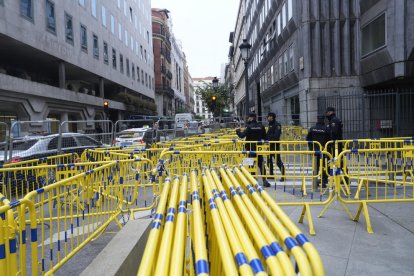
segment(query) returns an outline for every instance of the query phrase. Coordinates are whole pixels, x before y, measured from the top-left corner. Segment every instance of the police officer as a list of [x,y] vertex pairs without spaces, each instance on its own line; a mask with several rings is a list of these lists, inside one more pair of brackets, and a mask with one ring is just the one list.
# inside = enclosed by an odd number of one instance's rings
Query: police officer
[[[316,125],[311,127],[308,132],[306,139],[308,141],[316,141],[320,143],[323,149],[319,148],[319,144],[309,144],[309,149],[311,150],[315,150],[322,151],[326,144],[330,139],[330,135],[329,135],[327,126],[325,124],[325,116],[323,115],[318,115],[317,117],[317,121]],[[325,188],[327,184],[328,180],[328,176],[325,169],[322,172],[322,187]],[[320,161],[322,157],[322,154],[317,154],[316,157],[316,166],[317,172],[319,172],[320,166]]]
[[[236,133],[239,138],[246,138],[246,141],[254,141],[255,143],[246,143],[245,147],[247,151],[256,151],[256,141],[257,142],[266,138],[266,131],[263,125],[257,122],[255,113],[249,113],[245,130],[241,132],[240,128],[236,129]],[[258,165],[261,171],[262,171],[263,160],[263,156],[259,155],[258,156]],[[255,154],[249,154],[249,157],[255,157]]]
[[[270,143],[270,151],[280,151],[280,144],[278,143],[271,143],[274,141],[279,141],[282,131],[281,125],[280,123],[276,121],[276,114],[272,112],[269,112],[267,118],[269,126],[268,129],[266,136],[266,141],[267,139]],[[279,181],[284,181],[285,169],[284,165],[281,159],[280,154],[275,153],[270,155],[269,156],[267,160],[270,168],[270,175],[274,174],[273,158],[277,159],[276,160],[276,163],[282,175],[282,177]],[[263,184],[266,187],[270,186],[270,184],[265,180]]]

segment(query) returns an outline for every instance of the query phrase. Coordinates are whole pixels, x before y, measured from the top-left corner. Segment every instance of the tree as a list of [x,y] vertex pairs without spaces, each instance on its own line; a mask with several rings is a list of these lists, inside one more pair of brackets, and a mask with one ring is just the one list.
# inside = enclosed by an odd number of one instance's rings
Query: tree
[[232,86],[225,84],[220,84],[215,90],[212,85],[206,82],[204,87],[198,87],[195,94],[198,94],[207,107],[209,111],[213,113],[214,117],[222,116],[221,115],[224,109],[228,109],[231,105],[231,96]]

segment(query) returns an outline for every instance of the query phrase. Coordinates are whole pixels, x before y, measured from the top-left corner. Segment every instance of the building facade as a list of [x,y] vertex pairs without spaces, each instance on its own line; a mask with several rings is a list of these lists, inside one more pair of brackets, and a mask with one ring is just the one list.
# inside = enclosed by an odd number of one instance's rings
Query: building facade
[[197,94],[197,89],[207,87],[205,86],[211,85],[213,78],[214,77],[206,77],[202,78],[193,78],[194,92],[194,101],[195,103],[194,108],[194,112],[196,115],[198,117],[205,120],[209,119],[213,119],[213,115],[212,113],[208,111],[208,109],[206,105],[201,98],[201,96]]
[[186,101],[184,90],[184,70],[186,62],[184,53],[182,47],[181,42],[176,39],[173,35],[171,40],[172,46],[172,65],[171,69],[172,73],[172,88],[174,91],[174,107],[175,111],[180,112],[185,111],[185,107]]
[[[120,0],[116,1],[104,0],[54,1],[50,0],[40,1],[21,0],[17,1],[0,1],[0,110],[2,116],[9,115],[15,116],[19,120],[42,120],[48,118],[55,118],[61,120],[81,120],[102,119],[108,116],[113,120],[125,117],[130,113],[155,113],[154,94],[154,77],[152,48],[151,11],[149,0],[132,1]],[[105,115],[103,108],[104,99],[109,101],[109,112]]]
[[[236,86],[235,101],[239,115],[244,114],[244,100],[245,90],[242,85],[243,79],[240,73],[243,67],[238,48],[241,43],[240,35],[251,43],[250,57],[248,63],[248,80],[250,97],[249,110],[260,113],[275,112],[282,124],[300,125],[308,127],[315,122],[317,114],[323,112],[327,105],[333,105],[344,122],[345,131],[351,136],[385,136],[373,130],[366,134],[366,130],[383,127],[399,129],[398,122],[406,113],[402,114],[399,119],[395,111],[403,108],[395,104],[386,108],[385,102],[390,102],[384,97],[382,107],[375,107],[375,111],[391,110],[389,116],[374,117],[374,97],[369,93],[374,89],[400,89],[412,86],[413,62],[413,29],[410,24],[414,10],[411,1],[385,1],[380,0],[364,1],[355,0],[337,1],[318,0],[314,1],[284,0],[277,1],[263,0],[248,1],[241,0],[234,34],[231,64],[235,68],[232,72]],[[410,91],[402,99],[398,90],[392,98],[393,103],[404,99],[412,103],[413,96]],[[412,129],[401,127],[409,132],[391,131],[393,135],[408,134]],[[414,121],[411,117],[401,124],[407,125]],[[372,110],[366,112],[368,106]]]

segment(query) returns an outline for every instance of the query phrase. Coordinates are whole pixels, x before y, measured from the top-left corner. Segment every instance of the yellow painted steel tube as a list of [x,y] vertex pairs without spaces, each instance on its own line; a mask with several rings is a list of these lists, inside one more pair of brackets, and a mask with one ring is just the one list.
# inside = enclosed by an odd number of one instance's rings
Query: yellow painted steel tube
[[170,181],[169,179],[165,181],[163,189],[160,197],[160,201],[152,224],[152,229],[150,232],[141,262],[140,268],[139,269],[137,275],[152,275],[153,273],[154,260],[158,246],[160,233],[161,231],[161,226],[165,212],[165,208],[167,201],[168,196],[170,189]]
[[[240,181],[248,190],[253,198],[253,199],[257,205],[266,217],[268,222],[270,223],[277,234],[289,249],[294,257],[298,265],[301,275],[312,275],[312,271],[309,262],[305,253],[293,237],[292,238],[287,229],[284,226],[273,213],[271,209],[270,209],[265,202],[259,195],[250,183],[240,170],[236,167],[234,170]],[[259,188],[261,186],[256,186]]]
[[238,273],[234,260],[230,247],[229,241],[223,226],[217,206],[214,202],[213,195],[210,187],[209,180],[203,172],[202,179],[203,184],[205,191],[205,198],[208,202],[209,206],[215,234],[216,234],[217,244],[219,249],[224,271],[225,271],[225,275],[238,275]]
[[[233,181],[237,181],[234,177],[232,179],[228,177],[224,169],[220,168],[220,173],[223,178],[228,190],[230,190],[232,194],[232,199],[235,203],[240,212],[243,216],[246,227],[248,228],[256,244],[260,249],[268,267],[272,275],[286,275],[278,259],[276,258],[275,254],[271,248],[267,243],[265,238],[260,230],[253,217],[250,213],[248,209],[245,205],[241,197],[235,190],[233,186]],[[259,263],[256,265],[260,265],[260,261]]]
[[179,195],[179,202],[178,207],[177,222],[174,234],[174,241],[172,249],[171,263],[170,268],[170,275],[180,276],[183,275],[183,271],[185,263],[184,256],[185,258],[185,247],[187,223],[187,215],[186,211],[187,201],[187,196],[188,178],[185,173],[182,178]]
[[[318,252],[312,243],[310,243],[306,237],[302,233],[299,228],[295,225],[289,217],[283,210],[280,206],[279,207],[266,190],[262,190],[261,195],[272,210],[288,229],[292,235],[296,238],[307,254],[308,258],[309,258],[313,273],[316,275],[325,275],[325,272],[322,261]],[[257,181],[253,177],[247,170],[247,169],[241,166],[241,170],[247,178],[252,184],[257,185]]]
[[192,232],[194,236],[194,246],[195,258],[194,262],[195,262],[196,275],[209,275],[208,256],[207,254],[206,243],[204,225],[202,218],[200,196],[197,185],[197,176],[195,171],[192,171],[190,179],[191,183],[192,207],[193,207],[192,218],[193,223]]
[[[248,259],[250,263],[254,263],[258,261],[260,264],[260,258],[257,253],[253,243],[252,243],[243,223],[238,215],[225,190],[217,174],[213,169],[211,173],[213,177],[215,184],[218,189],[217,193],[219,193],[224,201],[224,205],[229,215],[231,221],[239,238],[242,242],[241,244]],[[253,266],[254,271],[255,275],[262,275],[260,276],[267,275],[262,266],[256,267],[258,266]],[[231,181],[225,176],[222,178],[227,178],[227,181]]]
[[213,199],[216,204],[226,233],[229,240],[231,249],[236,260],[238,265],[239,269],[241,275],[253,275],[253,272],[245,256],[245,252],[242,246],[241,240],[240,240],[236,230],[231,222],[230,216],[227,211],[225,207],[222,199],[219,195],[216,188],[213,178],[209,170],[205,170],[204,173],[206,174],[208,181],[204,184],[209,186],[212,196],[209,200]]
[[295,275],[294,269],[289,257],[285,251],[283,251],[276,238],[256,208],[247,195],[243,190],[240,185],[233,173],[227,168],[227,173],[233,184],[236,188],[235,189],[238,193],[242,199],[247,208],[254,220],[257,226],[260,230],[269,246],[270,250],[272,250],[276,257],[279,261],[283,270],[286,275]]

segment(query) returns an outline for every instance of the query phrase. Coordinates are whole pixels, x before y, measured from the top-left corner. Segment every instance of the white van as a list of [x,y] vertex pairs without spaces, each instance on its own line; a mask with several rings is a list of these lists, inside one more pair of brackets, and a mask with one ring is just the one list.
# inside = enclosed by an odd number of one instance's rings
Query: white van
[[189,122],[194,121],[194,118],[192,114],[190,113],[179,113],[175,115],[176,128],[184,128],[185,123],[191,123]]

